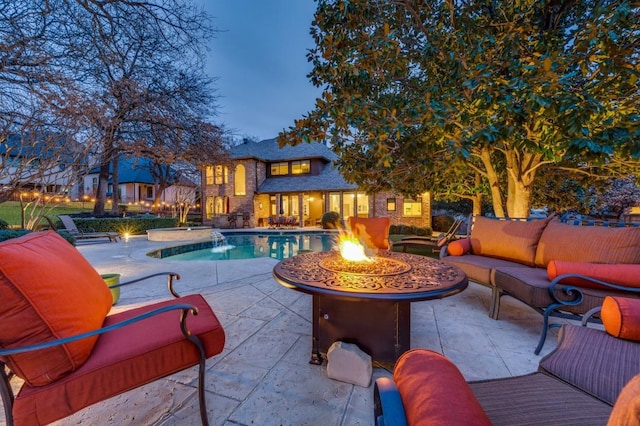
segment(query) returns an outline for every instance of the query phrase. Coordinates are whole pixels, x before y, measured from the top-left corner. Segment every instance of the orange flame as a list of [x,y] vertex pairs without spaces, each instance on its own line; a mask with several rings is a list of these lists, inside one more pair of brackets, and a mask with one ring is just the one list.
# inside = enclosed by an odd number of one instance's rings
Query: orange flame
[[355,236],[348,234],[341,234],[338,238],[338,245],[340,252],[341,256],[346,260],[353,261],[370,261],[371,259],[367,256],[365,252],[365,248]]

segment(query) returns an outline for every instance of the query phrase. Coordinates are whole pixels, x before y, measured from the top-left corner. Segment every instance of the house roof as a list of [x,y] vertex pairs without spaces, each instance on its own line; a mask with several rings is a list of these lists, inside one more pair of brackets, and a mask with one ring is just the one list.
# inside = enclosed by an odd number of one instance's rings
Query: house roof
[[336,160],[339,157],[325,145],[318,142],[302,143],[295,146],[286,145],[280,148],[275,138],[273,139],[268,139],[257,142],[246,140],[242,143],[231,148],[231,158],[235,160],[253,158],[264,161],[278,161],[303,159],[320,158],[328,162]]
[[295,192],[305,192],[321,190],[326,191],[332,191],[355,190],[357,185],[346,182],[338,170],[331,165],[327,165],[319,175],[306,175],[288,176],[267,178],[258,188],[258,193]]
[[[155,182],[150,170],[152,165],[151,159],[141,158],[128,158],[120,157],[118,164],[119,180],[119,184],[135,183],[152,184]],[[196,187],[196,184],[184,177],[179,178],[179,185]],[[90,174],[99,173],[99,167],[91,169]],[[113,172],[112,163],[110,166],[110,174]],[[109,182],[111,183],[112,179],[110,175]]]

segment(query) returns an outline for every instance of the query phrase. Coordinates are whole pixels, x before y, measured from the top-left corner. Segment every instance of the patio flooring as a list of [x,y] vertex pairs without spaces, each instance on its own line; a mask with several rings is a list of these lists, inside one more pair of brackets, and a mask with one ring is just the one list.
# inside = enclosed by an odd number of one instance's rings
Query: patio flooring
[[[325,366],[309,365],[311,342],[311,296],[280,286],[272,277],[272,268],[279,261],[271,258],[223,261],[170,261],[146,257],[147,251],[182,243],[150,242],[143,235],[116,243],[82,244],[77,248],[100,273],[121,273],[123,281],[154,272],[171,271],[182,275],[175,287],[180,294],[201,293],[211,305],[225,328],[227,339],[224,351],[207,362],[207,398],[210,425],[373,425],[373,384],[366,388],[328,379]],[[412,303],[411,347],[428,347],[451,358],[469,381],[525,374],[535,371],[539,360],[555,346],[556,332],[551,333],[539,357],[533,354],[543,319],[538,313],[509,297],[503,298],[499,321],[492,320],[487,315],[490,298],[490,289],[472,282],[463,293],[440,300]],[[55,425],[195,425],[200,424],[196,392],[196,368],[176,374],[87,408]],[[121,297],[114,310],[126,309],[169,297],[164,277],[122,288]],[[372,378],[392,375],[389,370],[376,365]]]

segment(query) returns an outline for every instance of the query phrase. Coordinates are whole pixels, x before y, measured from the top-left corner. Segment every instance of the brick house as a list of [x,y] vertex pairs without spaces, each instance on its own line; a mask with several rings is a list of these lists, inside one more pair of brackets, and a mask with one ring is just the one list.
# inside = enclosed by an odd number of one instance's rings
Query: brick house
[[[317,226],[323,214],[328,211],[337,211],[344,221],[351,216],[369,217],[390,216],[393,224],[413,225],[422,227],[431,226],[430,193],[425,193],[415,199],[404,198],[400,195],[387,192],[368,194],[358,189],[357,185],[346,182],[332,163],[338,156],[322,143],[314,142],[280,148],[275,138],[258,142],[246,141],[230,149],[231,165],[211,164],[202,169],[202,180],[203,222],[221,228],[229,227],[229,215],[250,214],[250,226],[267,226],[268,218],[293,217],[300,226]],[[240,226],[244,223],[238,220]]]

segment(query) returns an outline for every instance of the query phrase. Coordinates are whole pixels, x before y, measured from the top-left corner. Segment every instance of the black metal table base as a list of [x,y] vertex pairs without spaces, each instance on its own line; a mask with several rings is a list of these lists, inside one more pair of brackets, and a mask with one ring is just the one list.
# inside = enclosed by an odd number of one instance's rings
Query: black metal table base
[[395,363],[399,356],[410,348],[410,303],[399,301],[345,298],[316,294],[313,297],[312,330],[312,353],[310,363],[320,365],[331,345],[336,341],[341,341],[355,344],[362,350],[371,356],[373,361]]

